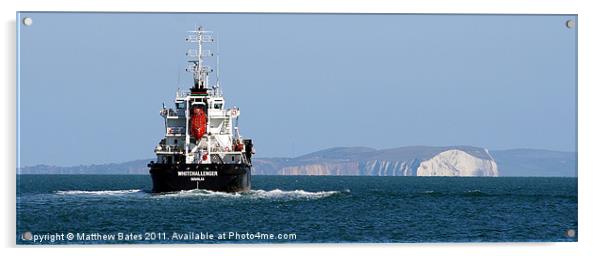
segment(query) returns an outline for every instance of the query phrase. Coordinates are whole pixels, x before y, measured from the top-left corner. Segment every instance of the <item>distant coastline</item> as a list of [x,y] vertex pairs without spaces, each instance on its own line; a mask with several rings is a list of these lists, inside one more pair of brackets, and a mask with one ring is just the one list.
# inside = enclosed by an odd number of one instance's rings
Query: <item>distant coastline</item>
[[[364,147],[341,147],[331,148],[292,158],[255,158],[253,169],[253,175],[317,175],[340,176],[490,176],[513,177],[577,177],[577,153],[536,149],[487,150],[483,148],[467,146],[430,147],[426,146],[412,146],[380,150]],[[154,159],[144,159],[118,163],[70,166],[66,167],[50,165],[39,165],[22,167],[17,170],[17,174],[99,174],[148,175],[148,169],[147,164]]]

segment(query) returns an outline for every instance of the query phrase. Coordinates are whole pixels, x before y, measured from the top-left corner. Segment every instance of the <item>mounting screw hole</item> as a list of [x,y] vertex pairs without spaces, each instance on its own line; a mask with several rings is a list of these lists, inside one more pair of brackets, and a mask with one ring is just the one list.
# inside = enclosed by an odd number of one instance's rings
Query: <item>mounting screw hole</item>
[[27,26],[31,26],[33,22],[32,18],[29,17],[25,17],[23,20],[23,24]]
[[575,25],[575,24],[574,20],[570,19],[571,20],[567,20],[565,23],[565,26],[570,29],[574,27]]

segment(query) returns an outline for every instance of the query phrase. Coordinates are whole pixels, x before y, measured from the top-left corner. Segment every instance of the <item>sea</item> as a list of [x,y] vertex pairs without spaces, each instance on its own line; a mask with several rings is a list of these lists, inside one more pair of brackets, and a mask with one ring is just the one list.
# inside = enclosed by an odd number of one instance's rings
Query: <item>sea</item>
[[517,177],[385,177],[363,176],[252,176],[252,191],[237,193],[226,193],[198,190],[158,194],[151,193],[152,183],[148,175],[18,175],[16,203],[16,243],[25,245],[44,244],[152,244],[257,243],[421,243],[452,242],[574,242],[578,240],[577,197],[577,178]]

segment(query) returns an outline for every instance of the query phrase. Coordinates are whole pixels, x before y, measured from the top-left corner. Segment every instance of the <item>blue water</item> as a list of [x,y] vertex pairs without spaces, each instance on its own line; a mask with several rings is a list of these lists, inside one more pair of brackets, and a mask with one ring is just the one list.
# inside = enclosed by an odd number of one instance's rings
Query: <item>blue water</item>
[[[151,178],[143,175],[20,175],[17,179],[17,244],[114,243],[324,243],[357,242],[379,243],[416,242],[464,242],[553,241],[577,241],[577,236],[568,236],[567,229],[577,231],[577,178],[515,178],[389,177],[285,176],[253,176],[251,192],[232,194],[198,190],[164,194],[151,194]],[[131,234],[133,238],[128,240],[103,237],[77,239],[77,233],[101,235]],[[24,240],[22,234],[27,231],[38,237],[54,234],[55,240]],[[193,239],[181,239],[183,234],[191,234]],[[199,235],[214,234],[213,240]],[[72,241],[65,238],[68,233],[74,234]],[[244,237],[245,233],[256,234],[252,238]]]

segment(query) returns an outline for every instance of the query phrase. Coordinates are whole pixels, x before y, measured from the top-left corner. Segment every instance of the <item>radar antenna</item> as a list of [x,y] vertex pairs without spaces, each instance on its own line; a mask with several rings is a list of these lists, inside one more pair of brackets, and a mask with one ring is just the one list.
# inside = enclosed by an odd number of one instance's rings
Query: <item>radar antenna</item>
[[209,73],[213,71],[207,66],[204,65],[204,57],[214,56],[210,50],[203,50],[203,43],[211,43],[216,42],[212,31],[203,30],[203,26],[199,26],[196,30],[192,31],[188,31],[189,35],[185,39],[186,42],[195,43],[198,47],[195,49],[189,49],[185,54],[190,58],[188,61],[189,63],[186,71],[193,73],[194,84],[192,90],[200,90],[207,89],[208,85],[208,81]]

